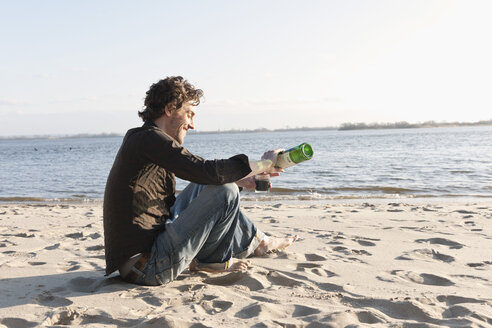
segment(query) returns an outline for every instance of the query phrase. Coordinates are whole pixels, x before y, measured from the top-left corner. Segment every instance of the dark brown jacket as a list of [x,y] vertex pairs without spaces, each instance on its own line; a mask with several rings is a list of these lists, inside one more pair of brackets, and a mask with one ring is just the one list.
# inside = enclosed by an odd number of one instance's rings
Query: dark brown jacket
[[170,214],[170,207],[175,203],[175,175],[179,178],[200,184],[209,184],[218,185],[236,181],[250,173],[250,169],[247,156],[242,154],[227,159],[217,160],[206,160],[192,154],[176,142],[173,138],[166,134],[153,123],[145,123],[142,127],[129,130],[124,138],[109,175],[105,189],[103,210],[106,260],[106,274],[110,274],[118,269],[131,255],[150,251],[156,235],[163,230],[164,225]]

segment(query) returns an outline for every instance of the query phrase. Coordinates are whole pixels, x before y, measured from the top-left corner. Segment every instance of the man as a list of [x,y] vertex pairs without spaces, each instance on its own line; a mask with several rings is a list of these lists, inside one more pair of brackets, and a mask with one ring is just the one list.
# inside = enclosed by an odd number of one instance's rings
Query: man
[[[145,121],[142,127],[129,130],[124,138],[108,178],[104,198],[104,227],[107,276],[117,270],[126,281],[144,285],[160,285],[173,280],[185,269],[217,272],[247,270],[249,263],[244,258],[253,255],[260,256],[270,251],[287,247],[298,238],[269,238],[259,231],[239,208],[239,187],[254,188],[254,174],[266,173],[276,177],[281,171],[274,168],[278,150],[265,152],[261,161],[251,161],[243,154],[220,160],[205,160],[181,146],[188,130],[194,128],[195,107],[204,93],[179,76],[164,79],[152,85],[146,94],[145,107],[138,115]],[[175,176],[192,182],[175,198]]]

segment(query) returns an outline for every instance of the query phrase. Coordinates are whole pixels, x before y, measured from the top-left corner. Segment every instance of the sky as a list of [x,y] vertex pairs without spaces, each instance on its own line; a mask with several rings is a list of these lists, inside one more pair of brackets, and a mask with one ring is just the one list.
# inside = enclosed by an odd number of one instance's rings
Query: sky
[[237,129],[315,127],[337,126],[347,122],[373,122],[475,121],[492,119],[492,43],[490,37],[492,30],[492,1],[464,0],[328,0],[290,1],[286,0],[106,1],[97,0],[77,1],[0,1],[0,136],[79,134],[84,133],[125,133],[128,129],[143,124],[136,112],[142,109],[145,93],[152,84],[168,76],[180,75],[205,92],[205,97],[196,110],[195,129],[201,131]]

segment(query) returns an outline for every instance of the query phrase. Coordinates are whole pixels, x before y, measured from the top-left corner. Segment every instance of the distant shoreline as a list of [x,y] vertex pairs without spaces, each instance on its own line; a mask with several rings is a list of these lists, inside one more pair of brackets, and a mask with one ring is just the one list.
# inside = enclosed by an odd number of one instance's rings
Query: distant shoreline
[[[207,131],[197,131],[191,130],[187,132],[191,135],[202,134],[223,134],[246,133],[277,132],[302,131],[310,131],[333,130],[341,131],[356,130],[370,130],[393,129],[428,128],[480,126],[492,126],[492,119],[473,122],[442,122],[428,121],[421,123],[409,123],[404,121],[389,123],[343,123],[337,127],[299,127],[293,128],[271,129],[262,128],[254,129],[238,129]],[[109,137],[123,137],[122,133],[101,133],[97,134],[81,133],[82,134],[64,135],[37,135],[15,136],[0,136],[0,140],[37,139],[92,138]]]
[[428,121],[421,123],[409,123],[404,121],[400,122],[388,123],[372,123],[368,124],[364,123],[344,123],[337,129],[341,131],[346,130],[355,130],[378,129],[396,129],[419,128],[426,128],[449,127],[479,126],[488,126],[492,125],[492,119],[490,120],[484,120],[476,122],[442,122]]

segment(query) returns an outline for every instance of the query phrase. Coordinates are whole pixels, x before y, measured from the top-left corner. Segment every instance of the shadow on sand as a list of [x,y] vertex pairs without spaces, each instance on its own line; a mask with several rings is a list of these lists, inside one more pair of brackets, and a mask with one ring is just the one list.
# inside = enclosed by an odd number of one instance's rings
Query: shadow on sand
[[14,278],[8,278],[0,279],[0,308],[5,308],[19,305],[30,304],[37,304],[56,307],[61,306],[67,306],[73,303],[69,298],[90,294],[97,294],[108,293],[127,290],[142,287],[124,282],[119,275],[115,276],[105,277],[103,271],[78,271],[74,272],[56,274]]

